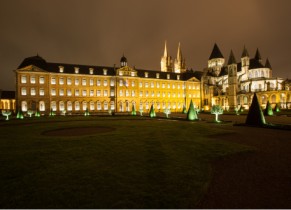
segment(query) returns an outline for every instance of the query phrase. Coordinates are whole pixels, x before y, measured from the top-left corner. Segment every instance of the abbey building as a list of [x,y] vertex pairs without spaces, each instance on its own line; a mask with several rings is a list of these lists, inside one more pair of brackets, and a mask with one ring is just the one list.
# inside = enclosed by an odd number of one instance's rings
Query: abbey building
[[16,75],[16,109],[26,112],[30,110],[38,110],[43,114],[47,114],[52,110],[59,114],[66,110],[67,113],[80,114],[87,110],[91,113],[98,113],[111,111],[118,112],[129,112],[133,110],[144,112],[148,112],[153,103],[156,112],[163,112],[166,108],[174,112],[182,112],[184,105],[187,109],[191,100],[196,108],[208,110],[213,104],[220,104],[225,109],[233,109],[238,106],[248,109],[254,92],[258,92],[263,107],[269,99],[272,104],[279,103],[282,108],[291,108],[290,87],[290,82],[281,78],[272,78],[272,68],[268,59],[263,63],[258,49],[254,58],[250,58],[246,48],[243,51],[240,62],[237,62],[231,51],[227,63],[216,43],[208,60],[208,66],[202,71],[193,71],[187,69],[185,60],[182,55],[181,44],[178,45],[177,55],[174,61],[168,53],[167,44],[165,43],[164,53],[161,59],[161,70],[150,70],[136,69],[128,65],[127,57],[122,56],[119,66],[97,66],[49,62],[38,55],[26,58],[15,71]]

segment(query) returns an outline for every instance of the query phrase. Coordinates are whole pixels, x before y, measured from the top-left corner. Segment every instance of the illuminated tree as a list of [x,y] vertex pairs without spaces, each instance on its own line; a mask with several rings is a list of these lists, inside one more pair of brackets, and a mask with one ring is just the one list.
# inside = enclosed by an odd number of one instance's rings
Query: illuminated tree
[[273,115],[273,111],[270,103],[269,102],[268,100],[267,103],[266,107],[264,111],[264,115],[267,116],[272,116]]
[[84,116],[89,116],[90,115],[89,110],[87,107],[84,114]]
[[16,118],[19,119],[23,119],[24,117],[22,111],[19,109],[17,113],[17,114]]
[[171,114],[171,110],[169,108],[165,108],[167,109],[164,109],[164,113],[166,116],[166,118],[170,117],[167,115]]
[[136,114],[136,112],[134,104],[132,104],[132,113],[131,113],[134,117]]
[[277,103],[274,109],[274,112],[280,112],[280,107],[279,103]]
[[156,115],[153,104],[152,104],[150,109],[149,116],[152,118],[156,117]]
[[140,112],[140,116],[143,116],[143,107],[140,107],[139,112]]
[[187,114],[187,120],[192,120],[190,121],[194,120],[197,120],[198,118],[197,113],[194,107],[192,100],[191,100],[189,108]]
[[55,116],[55,113],[52,108],[51,108],[49,116]]
[[266,122],[263,114],[259,103],[258,100],[256,93],[254,93],[254,95],[251,106],[250,107],[246,120],[246,124],[248,125],[252,125],[261,126],[265,124],[266,124]]
[[28,110],[27,113],[30,117],[34,114],[34,111],[32,110]]
[[64,117],[65,116],[67,111],[65,110],[67,109],[65,109],[61,111],[61,113]]
[[40,117],[40,113],[38,108],[35,113],[35,117]]
[[214,114],[215,116],[215,120],[216,122],[220,122],[218,118],[218,114],[219,115],[223,114],[223,108],[219,105],[213,105],[211,108],[211,114]]
[[185,105],[184,103],[182,113],[185,114],[187,114],[187,110]]
[[2,115],[6,117],[6,120],[9,120],[9,116],[11,115],[11,111],[7,110],[2,110]]

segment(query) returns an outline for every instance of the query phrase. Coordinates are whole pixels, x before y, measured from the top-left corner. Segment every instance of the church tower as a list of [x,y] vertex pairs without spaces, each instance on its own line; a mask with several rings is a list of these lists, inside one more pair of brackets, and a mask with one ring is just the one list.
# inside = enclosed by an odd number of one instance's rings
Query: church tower
[[161,71],[164,72],[171,72],[172,70],[172,60],[171,56],[168,55],[167,46],[167,42],[165,41],[164,55],[162,56],[161,61]]
[[233,111],[236,108],[237,104],[237,65],[236,60],[234,56],[233,51],[231,50],[229,58],[227,67],[228,71],[228,86],[229,84],[228,91],[228,100],[229,110]]
[[120,60],[120,66],[123,67],[127,66],[127,59],[124,55],[124,53]]
[[175,59],[174,66],[174,72],[177,73],[182,73],[186,71],[186,67],[185,60],[182,56],[182,54],[180,42],[179,42],[177,54],[177,58]]
[[215,42],[215,44],[211,54],[208,61],[208,68],[211,69],[211,72],[213,76],[219,76],[221,69],[224,65],[225,60],[219,48]]
[[241,57],[241,61],[242,71],[244,74],[248,74],[249,64],[250,66],[250,60],[248,52],[245,46],[244,47]]

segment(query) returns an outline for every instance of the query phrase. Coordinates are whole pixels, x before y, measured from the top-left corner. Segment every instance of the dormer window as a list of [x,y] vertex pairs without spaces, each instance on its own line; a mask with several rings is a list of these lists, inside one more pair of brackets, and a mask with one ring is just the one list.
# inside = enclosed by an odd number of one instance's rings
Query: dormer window
[[59,72],[62,73],[64,72],[64,67],[63,66],[59,66]]
[[107,75],[107,69],[103,69],[103,75]]
[[79,73],[79,67],[74,67],[76,75],[77,74]]
[[170,74],[167,74],[167,79],[170,79]]
[[156,73],[156,78],[159,79],[160,78],[160,74],[158,73]]
[[135,72],[131,72],[131,76],[135,77],[133,76],[135,76]]
[[148,72],[145,72],[145,77],[148,78]]
[[123,76],[123,72],[121,71],[119,71],[119,76]]
[[177,80],[180,80],[180,75],[177,75]]
[[93,68],[89,68],[89,74],[93,75],[92,74],[94,73],[94,69]]

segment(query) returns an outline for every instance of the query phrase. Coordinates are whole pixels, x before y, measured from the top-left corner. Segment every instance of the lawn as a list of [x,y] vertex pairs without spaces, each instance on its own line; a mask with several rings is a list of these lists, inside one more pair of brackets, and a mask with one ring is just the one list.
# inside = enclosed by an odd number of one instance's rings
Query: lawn
[[[217,141],[209,136],[227,132],[217,128],[210,123],[152,119],[144,117],[117,116],[113,117],[98,117],[59,117],[19,120],[0,123],[0,159],[1,163],[0,176],[0,208],[140,208],[193,208],[206,191],[212,175],[210,162],[219,157],[240,152],[250,151],[250,148],[227,142]],[[79,136],[47,136],[42,134],[51,130],[74,127],[106,127],[113,128],[108,132],[98,133]]]

